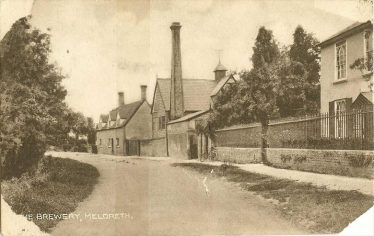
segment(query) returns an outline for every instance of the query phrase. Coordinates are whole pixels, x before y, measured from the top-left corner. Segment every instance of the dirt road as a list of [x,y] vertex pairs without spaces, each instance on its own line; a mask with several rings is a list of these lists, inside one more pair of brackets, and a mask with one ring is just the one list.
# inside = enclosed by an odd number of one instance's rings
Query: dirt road
[[53,235],[204,235],[281,234],[302,234],[306,232],[297,228],[279,215],[270,203],[242,190],[237,186],[224,180],[203,175],[177,167],[172,167],[168,161],[159,161],[139,159],[128,159],[124,157],[102,158],[98,155],[92,156],[70,154],[69,158],[85,162],[94,165],[99,171],[101,175],[93,193],[83,202],[79,206],[70,219],[60,222],[52,232]]

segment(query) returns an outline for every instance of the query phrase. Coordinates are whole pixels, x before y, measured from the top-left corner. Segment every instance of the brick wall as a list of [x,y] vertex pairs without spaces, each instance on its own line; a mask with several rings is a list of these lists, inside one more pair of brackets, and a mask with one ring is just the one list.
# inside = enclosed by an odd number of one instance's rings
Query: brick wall
[[[123,126],[122,128],[112,129],[103,130],[97,131],[97,143],[98,153],[101,154],[125,155],[126,146],[125,139],[125,129]],[[114,144],[113,149],[113,154],[112,151],[112,145],[111,140],[109,143],[109,139],[113,139]],[[120,139],[119,140],[119,144],[117,147],[116,142],[116,138]],[[101,139],[101,143],[100,145],[100,141]]]
[[140,143],[140,156],[153,156],[153,145],[152,140],[141,140]]
[[[268,138],[268,143],[269,147],[274,148],[279,148],[283,147],[282,143],[287,141],[294,140],[305,140],[307,136],[311,137],[310,133],[317,134],[320,132],[319,126],[309,126],[305,124],[311,122],[318,123],[318,120],[311,118],[306,119],[300,118],[285,118],[282,119],[270,121],[267,134]],[[237,126],[222,129],[216,131],[217,142],[217,146],[234,147],[241,147],[250,148],[261,147],[261,126],[258,122],[253,124]]]
[[[347,176],[369,178],[374,178],[374,153],[371,151],[347,150],[324,150],[302,149],[267,148],[267,156],[268,160],[274,167],[314,172],[318,173],[342,175]],[[217,160],[223,161],[227,161],[235,163],[257,163],[261,161],[261,148],[244,148],[222,147],[217,147]]]
[[188,159],[189,155],[188,131],[189,127],[189,121],[184,121],[186,122],[182,122],[170,124],[167,125],[168,133],[168,144],[169,156],[182,159]]
[[221,147],[216,147],[217,151],[217,154],[216,159],[219,161],[235,163],[239,164],[254,163],[260,163],[261,161],[261,149],[257,148],[243,148]]
[[159,139],[141,140],[140,143],[140,155],[145,156],[155,156],[162,157],[167,156],[166,147],[166,138],[157,138]]
[[274,148],[278,148],[282,147],[282,141],[295,140],[302,140],[306,138],[305,121],[306,120],[293,120],[289,121],[277,121],[273,123],[270,123],[268,131],[268,143],[269,147]]
[[216,133],[216,142],[217,146],[224,147],[260,147],[261,143],[261,128],[260,124],[255,124],[244,127],[234,128],[236,127],[219,130]]
[[374,153],[371,151],[347,150],[325,150],[303,149],[277,149],[269,148],[267,153],[269,162],[276,167],[308,171],[320,173],[343,175],[357,177],[374,178]]
[[156,88],[154,100],[152,115],[152,137],[155,139],[163,137],[166,137],[166,129],[160,129],[159,124],[159,118],[163,116],[165,116],[166,120],[166,124],[168,121],[168,115],[166,111],[165,110],[164,102],[163,102],[159,86],[156,86]]

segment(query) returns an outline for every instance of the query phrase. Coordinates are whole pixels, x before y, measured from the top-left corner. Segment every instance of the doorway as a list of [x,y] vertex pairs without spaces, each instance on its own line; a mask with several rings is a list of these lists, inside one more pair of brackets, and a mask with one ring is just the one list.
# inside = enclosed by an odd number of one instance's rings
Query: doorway
[[111,153],[114,154],[114,140],[112,137],[111,142]]
[[197,159],[198,157],[198,151],[197,136],[195,135],[191,135],[189,136],[189,140],[190,154],[189,159]]

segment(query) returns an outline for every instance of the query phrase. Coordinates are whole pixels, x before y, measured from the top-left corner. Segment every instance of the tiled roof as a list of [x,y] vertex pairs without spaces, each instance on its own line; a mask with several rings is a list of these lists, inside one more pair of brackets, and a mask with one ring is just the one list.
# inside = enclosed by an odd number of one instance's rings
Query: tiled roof
[[[136,112],[138,109],[145,101],[136,101],[136,102],[125,104],[110,111],[109,114],[109,115],[101,115],[101,117],[105,118],[105,116],[107,117],[106,119],[107,121],[109,116],[111,121],[115,121],[117,120],[117,116],[119,113],[120,119],[124,119],[124,122],[120,123],[114,122],[109,128],[116,128],[124,126],[131,118]],[[108,127],[105,126],[105,128],[108,128]],[[105,122],[104,119],[103,122]]]
[[210,96],[215,96],[222,88],[231,78],[235,80],[235,78],[231,75],[229,75],[221,79],[215,87],[210,94]]
[[[183,79],[183,87],[184,103],[184,107],[185,111],[198,111],[208,109],[210,104],[210,97],[209,95],[216,85],[217,84],[215,80],[193,79]],[[157,83],[161,92],[161,95],[165,105],[166,110],[170,110],[170,78],[165,79],[165,78],[161,79],[157,79]]]
[[138,101],[128,104],[126,104],[118,108],[117,108],[119,112],[119,115],[121,119],[125,119],[127,120],[131,118],[132,116],[137,110],[143,102],[144,101]]
[[183,81],[184,103],[184,109],[187,111],[198,111],[206,109],[208,109],[210,105],[210,96],[209,96],[212,90],[213,90],[217,83],[215,80],[206,80],[188,79],[184,79]]
[[372,28],[372,23],[371,21],[367,21],[365,22],[356,22],[343,29],[324,40],[320,43],[319,44],[320,47],[323,47],[332,43],[336,41],[342,37],[346,37],[350,35],[356,31],[354,30],[362,29],[367,27],[371,25]]
[[158,84],[165,107],[166,110],[170,110],[170,79],[163,79],[159,78],[158,80],[157,78],[157,84]]
[[373,95],[374,97],[373,91],[369,91],[371,92],[362,92],[361,94],[372,103],[373,103]]

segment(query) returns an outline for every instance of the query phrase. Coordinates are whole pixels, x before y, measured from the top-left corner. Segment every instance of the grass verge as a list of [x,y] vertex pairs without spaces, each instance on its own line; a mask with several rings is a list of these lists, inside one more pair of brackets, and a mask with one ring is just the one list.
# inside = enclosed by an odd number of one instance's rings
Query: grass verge
[[68,214],[74,211],[78,204],[83,200],[91,193],[99,175],[98,171],[94,166],[69,159],[58,158],[47,156],[42,159],[39,164],[38,169],[34,175],[24,175],[20,178],[14,178],[10,180],[4,180],[1,182],[2,194],[5,200],[16,214],[31,215],[34,223],[39,226],[42,231],[49,232],[62,219],[38,219],[37,214],[52,214],[60,216],[63,214]]
[[232,182],[239,183],[242,188],[270,200],[282,213],[287,218],[295,224],[300,226],[314,233],[337,233],[342,231],[347,225],[369,209],[373,204],[374,197],[355,191],[345,191],[329,190],[323,187],[317,187],[310,184],[297,182],[292,180],[275,178],[270,176],[249,172],[242,170],[237,167],[224,164],[220,166],[196,163],[176,163],[171,165],[182,167],[196,171],[205,175],[211,174],[212,169],[214,177],[223,177]]

